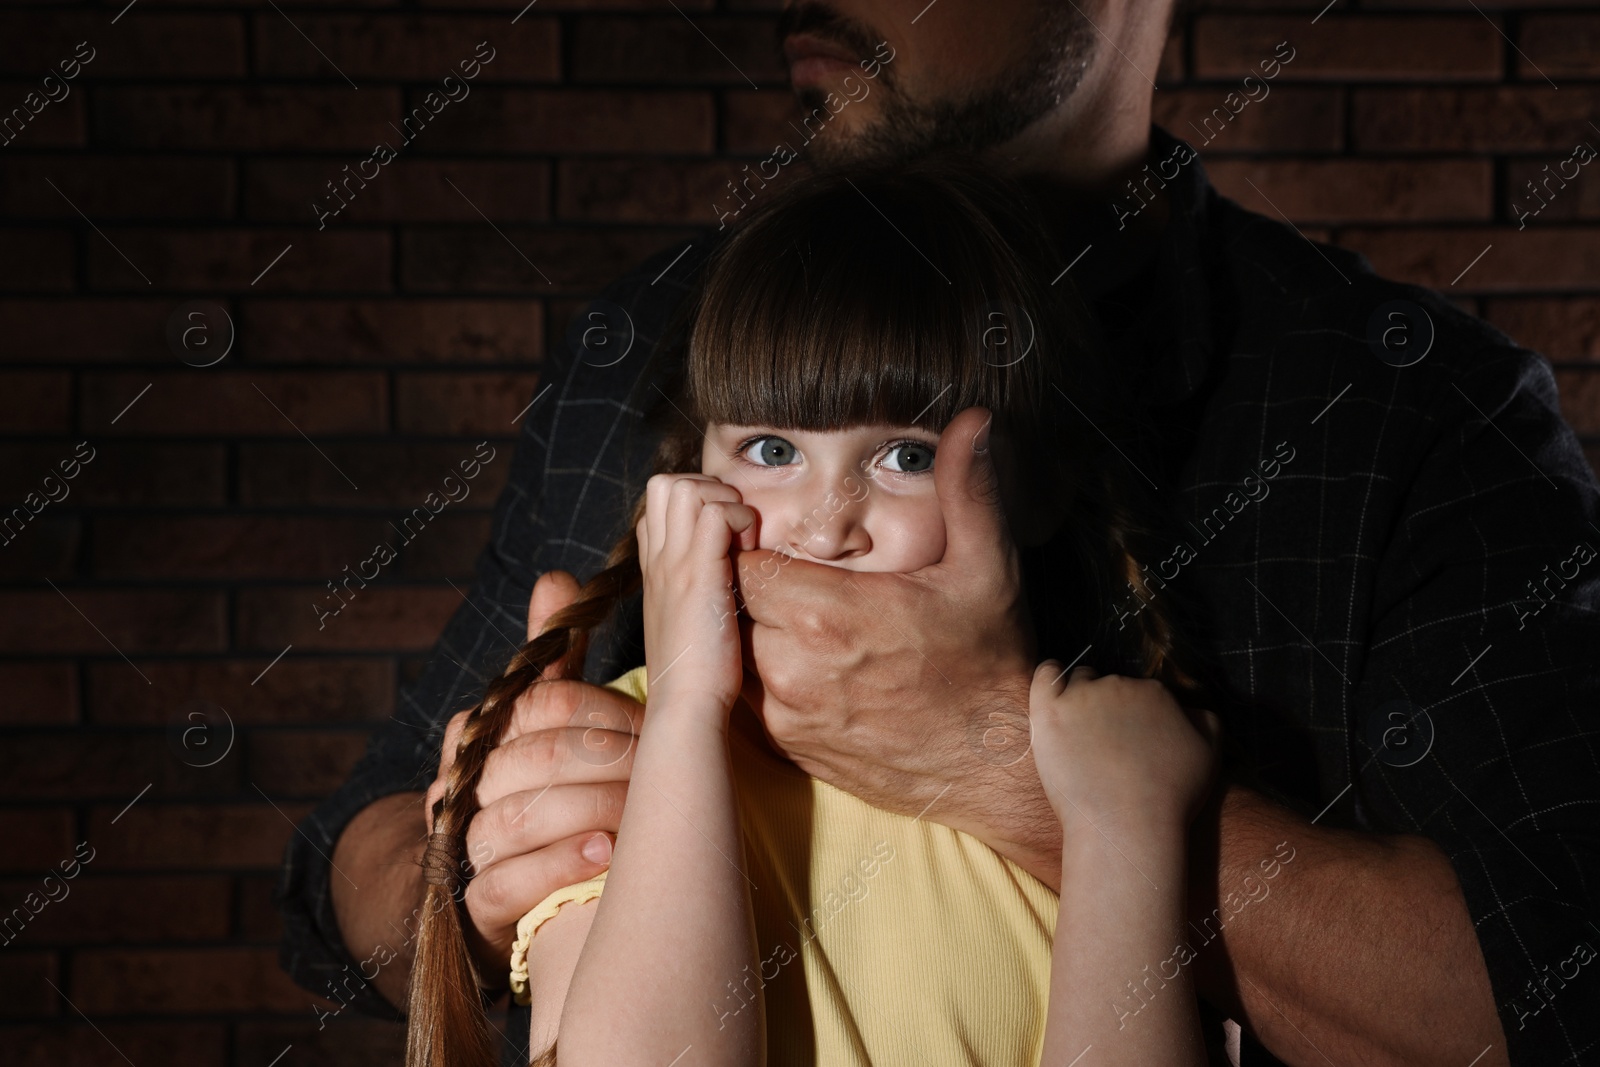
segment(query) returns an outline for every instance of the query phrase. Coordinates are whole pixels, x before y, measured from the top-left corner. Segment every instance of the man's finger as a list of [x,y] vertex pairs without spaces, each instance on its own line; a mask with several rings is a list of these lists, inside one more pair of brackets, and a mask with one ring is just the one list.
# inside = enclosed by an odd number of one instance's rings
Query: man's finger
[[[527,638],[531,640],[543,632],[551,615],[573,603],[581,588],[576,578],[566,571],[552,570],[540,576],[533,588],[528,616]],[[566,659],[550,665],[544,673],[544,679],[581,677],[588,635],[581,635]]]
[[963,572],[991,575],[1008,566],[1016,554],[1004,511],[998,474],[989,442],[992,414],[982,407],[972,407],[957,413],[941,434],[935,460],[935,487],[946,528],[946,547],[942,564],[960,566]]
[[[553,891],[587,880],[609,867],[612,836],[603,832],[583,831],[539,850],[505,858],[489,866],[467,883],[466,905],[475,928],[486,940],[497,941],[507,928],[513,928],[519,919]],[[604,847],[594,851],[596,855],[604,854],[607,858],[598,862],[584,854],[584,848],[600,837],[605,839]]]

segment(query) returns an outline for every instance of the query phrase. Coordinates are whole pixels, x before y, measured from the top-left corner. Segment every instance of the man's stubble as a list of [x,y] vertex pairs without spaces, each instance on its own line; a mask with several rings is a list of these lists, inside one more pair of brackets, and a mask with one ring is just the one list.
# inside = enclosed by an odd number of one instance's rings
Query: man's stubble
[[[1042,117],[1055,109],[1078,87],[1095,49],[1094,28],[1074,6],[1054,0],[1039,0],[1036,30],[1030,32],[1023,56],[1000,75],[960,96],[918,101],[901,91],[903,80],[890,63],[882,66],[882,87],[878,112],[866,127],[846,137],[837,130],[825,130],[811,145],[811,161],[818,171],[856,162],[908,160],[932,153],[954,152],[976,156],[1013,139]],[[805,112],[822,106],[826,90],[808,86],[796,93]]]

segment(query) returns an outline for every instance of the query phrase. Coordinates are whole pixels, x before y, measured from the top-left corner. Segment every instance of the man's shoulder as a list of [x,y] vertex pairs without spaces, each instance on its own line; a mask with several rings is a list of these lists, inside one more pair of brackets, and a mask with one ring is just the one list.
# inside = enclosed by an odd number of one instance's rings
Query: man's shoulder
[[1549,362],[1434,289],[1385,277],[1359,252],[1314,240],[1281,220],[1255,213],[1218,194],[1211,198],[1208,230],[1215,266],[1227,275],[1233,327],[1232,355],[1289,354],[1309,372],[1322,376],[1331,361],[1360,381],[1392,390],[1395,401],[1417,403],[1454,391],[1501,393],[1532,387],[1556,406]]

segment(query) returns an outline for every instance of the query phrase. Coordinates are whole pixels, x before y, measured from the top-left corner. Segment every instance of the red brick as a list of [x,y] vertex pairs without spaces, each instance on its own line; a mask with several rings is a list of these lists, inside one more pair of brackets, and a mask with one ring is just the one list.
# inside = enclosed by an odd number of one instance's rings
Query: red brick
[[[427,151],[483,151],[501,155],[528,152],[564,154],[601,153],[646,153],[709,154],[714,150],[712,98],[709,93],[691,91],[537,90],[482,87],[474,91],[474,106],[453,116],[451,122],[424,127],[416,141],[426,140]],[[406,106],[420,106],[420,94],[413,93]]]
[[[184,877],[96,876],[92,859],[74,878],[64,879],[58,873],[47,889],[56,896],[31,919],[16,943],[28,947],[98,943],[185,942],[223,939],[229,934],[232,893],[230,880],[224,877]],[[30,880],[18,879],[0,882],[0,899],[12,907],[30,893],[42,893],[42,877]]]
[[0,374],[0,431],[7,434],[66,433],[71,429],[70,406],[71,380],[67,373],[31,372]]
[[143,219],[224,219],[231,215],[235,184],[233,164],[229,160],[185,157],[78,155],[67,156],[8,155],[6,169],[0,172],[0,213],[18,218],[36,218],[80,220],[79,210],[103,226],[108,221]]
[[397,427],[401,432],[451,436],[486,436],[515,430],[517,417],[535,397],[540,387],[540,376],[536,373],[453,373],[401,374],[396,378]]
[[331,612],[341,603],[323,586],[239,590],[236,599],[236,640],[240,647],[254,649],[280,649],[289,643],[302,650],[378,651],[427,649],[434,643],[448,618],[462,604],[462,595],[449,587],[375,586],[360,589],[352,584],[353,596],[346,594],[345,605],[336,616],[321,616],[312,606],[317,605]]
[[[362,179],[378,165],[359,167],[356,161],[335,165],[325,160],[273,160],[252,162],[247,169],[245,215],[252,219],[319,221],[330,227],[356,222],[481,221],[485,215],[497,222],[543,221],[549,217],[549,164],[542,162],[399,159],[377,168],[375,177]],[[337,197],[326,186],[332,181]]]
[[[1515,228],[1350,230],[1341,234],[1339,243],[1367,255],[1379,273],[1395,279],[1460,293],[1490,293],[1589,289],[1600,274],[1600,242],[1587,230],[1531,227],[1519,233]],[[1491,243],[1493,247],[1474,265],[1473,261]]]
[[46,514],[36,517],[17,536],[13,524],[16,520],[16,512],[0,512],[0,523],[5,523],[5,538],[0,556],[0,580],[13,583],[34,583],[46,578],[58,582],[71,581],[77,574],[76,564],[83,540],[83,521],[76,516]]
[[1427,151],[1482,152],[1536,152],[1544,156],[1569,151],[1580,140],[1595,135],[1587,120],[1600,110],[1600,87],[1569,84],[1558,92],[1541,83],[1528,85],[1453,89],[1355,90],[1351,107],[1354,147],[1363,152]]
[[290,796],[319,799],[333,792],[347,777],[364,750],[370,730],[338,731],[296,731],[258,730],[252,732],[249,742],[248,777],[273,797]]
[[282,936],[283,926],[281,914],[272,899],[278,879],[275,875],[243,875],[235,879],[240,920],[239,940],[247,944],[277,945]]
[[29,293],[71,290],[74,286],[76,255],[72,233],[64,230],[22,229],[0,229],[0,291]]
[[769,182],[763,179],[759,162],[722,159],[705,161],[657,160],[579,160],[563,161],[558,172],[558,216],[565,220],[673,224],[694,223],[715,224],[718,216],[713,206],[718,201],[734,202],[726,182],[739,182],[749,175],[752,192],[782,182],[782,177]]
[[92,374],[80,376],[81,423],[90,433],[177,436],[281,436],[290,437],[382,433],[387,427],[387,389],[384,375],[373,372],[302,372],[252,371],[236,373],[207,371],[160,374],[149,391],[112,426],[113,420],[151,379],[147,376],[127,374]]
[[362,364],[505,363],[535,364],[543,360],[544,308],[539,302],[526,300],[289,300],[247,301],[242,308],[241,333],[249,339],[248,356],[254,361]]
[[1402,161],[1340,159],[1321,161],[1213,161],[1207,169],[1218,190],[1252,210],[1275,217],[1279,211],[1296,221],[1341,222],[1371,220],[1408,220],[1489,219],[1492,213],[1493,169],[1488,160]]
[[121,1055],[136,1064],[182,1064],[186,1067],[225,1067],[227,1035],[224,1025],[177,1022],[122,1024],[112,1022],[90,1025],[68,1009],[72,1020],[50,1025],[7,1026],[0,1029],[0,1046],[10,1049],[12,1067],[104,1067],[111,1062],[121,1062]]
[[33,103],[46,99],[41,90],[42,73],[38,81],[0,81],[0,147],[19,146],[26,149],[78,147],[85,143],[86,120],[85,113],[85,94],[75,91],[61,101],[43,104],[37,113],[24,103],[30,93],[38,94]]
[[1476,81],[1497,79],[1501,74],[1503,40],[1495,27],[1476,13],[1452,17],[1431,16],[1339,17],[1319,22],[1316,26],[1287,25],[1281,16],[1206,15],[1196,19],[1194,34],[1195,74],[1202,78],[1262,76],[1261,62],[1273,59],[1279,42],[1289,41],[1291,61],[1282,64],[1277,78],[1287,80]]
[[1588,436],[1600,435],[1600,376],[1593,368],[1579,369],[1557,369],[1555,373],[1559,390],[1561,410],[1564,417],[1577,434]]
[[372,86],[355,93],[342,83],[336,87],[256,86],[117,87],[97,90],[94,130],[95,143],[102,148],[177,149],[188,151],[289,151],[348,150],[366,156],[391,122],[399,122],[399,90]]
[[463,292],[596,292],[668,244],[685,243],[691,234],[658,229],[644,230],[615,228],[565,229],[531,229],[524,227],[500,227],[500,234],[486,225],[474,228],[440,227],[405,231],[400,244],[402,282],[410,290]]
[[30,876],[72,857],[75,843],[73,812],[67,808],[31,807],[0,809],[0,839],[7,841],[7,848],[0,851],[0,870],[26,872]]
[[148,685],[122,665],[103,662],[90,667],[87,685],[88,718],[98,724],[165,725],[184,700],[194,695],[225,707],[237,725],[380,721],[392,714],[395,704],[394,669],[388,659],[304,658],[293,652],[273,664],[272,656],[224,661],[204,660],[150,663],[141,667],[152,684]]
[[701,16],[691,20],[678,15],[648,16],[632,14],[624,16],[589,16],[576,19],[572,45],[571,76],[574,82],[695,84],[786,85],[787,68],[773,41],[774,20],[763,18]]
[[[1600,174],[1600,165],[1578,163],[1581,157],[1568,150],[1537,161],[1509,163],[1502,211],[1506,218],[1521,225],[1540,225],[1567,220],[1600,218],[1600,180],[1586,180]],[[1588,143],[1591,153],[1600,143],[1600,137],[1595,137]]]
[[0,1017],[19,1018],[33,1018],[56,1015],[65,1010],[60,997],[50,983],[61,986],[59,962],[55,953],[34,951],[0,951]]
[[[476,444],[328,444],[322,451],[361,488],[357,491],[321,457],[304,446],[250,444],[240,445],[240,503],[249,506],[331,506],[363,509],[400,507],[406,511],[423,505],[428,494],[440,492],[444,476],[459,473],[459,462],[474,460]],[[469,500],[474,508],[490,506],[504,484],[510,466],[511,444],[503,440],[490,445],[494,450],[473,481]]]
[[[358,1016],[354,1009],[342,1010],[324,1025],[310,1012],[304,1022],[250,1022],[239,1024],[239,1067],[272,1067],[270,1058],[292,1043],[296,1067],[389,1067],[404,1061],[405,1029],[404,1025]],[[497,1022],[505,1013],[490,1010],[490,1020]]]
[[224,647],[223,600],[220,594],[152,589],[133,591],[64,587],[59,595],[56,591],[0,591],[0,645],[13,655],[39,652],[112,657],[174,652],[217,651]]
[[1180,26],[1175,26],[1171,35],[1165,44],[1155,80],[1160,88],[1164,89],[1182,82],[1186,75],[1186,30]]
[[342,566],[364,559],[378,542],[399,543],[400,535],[379,518],[291,517],[248,515],[107,518],[95,521],[94,573],[106,577],[250,579],[257,578],[314,578],[338,574]]
[[62,662],[42,662],[38,663],[0,663],[0,721],[7,726],[36,725],[64,725],[78,722],[80,697],[76,670],[73,664]]
[[[348,15],[303,14],[290,23],[273,11],[259,13],[254,19],[256,72],[267,77],[301,78],[341,78],[329,63],[360,86],[367,81],[418,81],[435,84],[450,76],[469,87],[466,96],[452,102],[446,110],[471,100],[471,92],[480,82],[510,79],[521,81],[555,81],[559,76],[559,37],[557,21],[533,13],[513,25],[503,18],[382,14]],[[480,43],[489,41],[491,62],[475,61]],[[464,77],[474,66],[461,67],[464,61],[478,62],[473,79]],[[316,43],[316,50],[307,45],[307,38]],[[451,84],[458,98],[462,91]]]
[[104,241],[89,244],[89,284],[98,289],[144,287],[146,278],[157,287],[202,290],[229,290],[257,292],[337,290],[379,292],[389,289],[390,238],[387,233],[365,231],[267,230],[213,229],[193,232],[140,229],[115,229],[105,231],[116,250]]
[[[225,450],[221,445],[175,445],[118,441],[111,443],[101,442],[91,465],[85,467],[74,484],[81,503],[86,506],[202,506],[222,504],[226,499]],[[48,452],[51,463],[73,454],[70,445]]]
[[90,814],[88,837],[97,850],[94,871],[183,869],[223,870],[247,868],[273,870],[280,866],[284,848],[297,823],[311,811],[311,804],[278,803],[276,809],[268,803],[191,805],[156,803],[147,795],[117,817],[127,802],[95,806]]
[[[42,798],[111,800],[134,795],[150,785],[150,797],[230,793],[237,792],[242,758],[238,753],[237,730],[220,720],[213,726],[197,722],[206,732],[193,734],[189,751],[196,762],[215,763],[210,766],[185,766],[162,733],[146,732],[138,734],[93,732],[12,734],[6,743],[15,763],[0,783],[0,797],[15,800]],[[181,708],[174,704],[172,721],[182,729]]]
[[139,18],[120,21],[113,30],[100,12],[55,12],[46,20],[29,11],[0,13],[0,69],[12,75],[59,74],[61,61],[76,56],[78,43],[87,40],[93,49],[89,63],[79,62],[77,79],[67,84],[82,90],[84,79],[151,77],[154,71],[167,78],[224,78],[244,75],[243,25],[237,15],[167,14],[146,11]]
[[1486,319],[1520,343],[1536,350],[1553,360],[1600,360],[1600,300],[1591,296],[1565,299],[1497,299],[1487,302]]
[[[27,494],[58,497],[45,507],[58,509],[65,506],[76,507],[72,496],[81,490],[85,473],[92,468],[76,458],[81,452],[91,463],[100,458],[100,450],[82,441],[73,444],[68,440],[39,443],[7,445],[0,453],[8,462],[0,466],[0,498],[6,501],[6,508],[23,503]],[[0,543],[10,536],[10,530],[0,529]],[[46,485],[45,478],[54,479]]]
[[7,340],[0,348],[0,362],[49,364],[167,359],[170,355],[164,340],[165,325],[174,308],[170,300],[73,299],[0,300],[0,336]]
[[1515,61],[1520,78],[1542,81],[1547,77],[1558,82],[1565,77],[1591,81],[1597,76],[1597,58],[1600,54],[1600,18],[1590,13],[1580,15],[1529,15],[1520,20],[1518,38],[1520,53]]
[[1343,110],[1341,92],[1333,89],[1282,86],[1271,82],[1266,95],[1234,112],[1222,103],[1233,87],[1180,88],[1158,92],[1153,99],[1153,120],[1206,154],[1243,152],[1269,154],[1292,152],[1335,152],[1343,146]]
[[279,967],[275,948],[150,949],[79,950],[74,959],[71,994],[79,1009],[92,1018],[101,1015],[213,1015],[235,1013],[307,1011],[311,998]]

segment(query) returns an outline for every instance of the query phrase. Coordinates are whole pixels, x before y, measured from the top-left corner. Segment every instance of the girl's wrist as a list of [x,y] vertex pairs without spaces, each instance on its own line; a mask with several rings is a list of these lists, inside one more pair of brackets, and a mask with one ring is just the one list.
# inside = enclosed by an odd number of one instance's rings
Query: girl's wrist
[[1186,848],[1189,823],[1183,812],[1155,805],[1117,810],[1110,814],[1094,814],[1069,808],[1062,819],[1063,854],[1069,851],[1082,852],[1104,848],[1108,839],[1125,848],[1131,845],[1147,852]]

